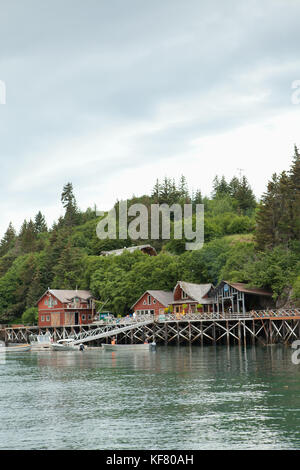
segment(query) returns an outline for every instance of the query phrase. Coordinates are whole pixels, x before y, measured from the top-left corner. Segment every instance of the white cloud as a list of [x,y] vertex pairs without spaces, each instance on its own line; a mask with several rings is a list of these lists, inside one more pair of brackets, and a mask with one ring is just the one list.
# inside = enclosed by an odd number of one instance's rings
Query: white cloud
[[[0,228],[3,232],[11,219],[17,225],[25,218],[33,217],[40,208],[53,222],[61,213],[60,194],[63,184],[71,180],[81,209],[96,203],[99,209],[107,209],[118,199],[149,192],[157,178],[186,176],[190,187],[209,195],[213,176],[224,174],[229,180],[241,167],[259,197],[272,173],[287,169],[299,132],[300,107],[291,105],[291,83],[299,78],[300,64],[298,50],[300,2],[276,0],[261,2],[257,0],[243,4],[237,0],[206,2],[191,0],[188,7],[180,0],[149,2],[115,0],[111,2],[68,0],[62,3],[55,0],[39,5],[33,0],[29,1],[17,11],[8,3],[2,8],[0,22],[0,42],[7,45],[0,58],[1,77],[7,84],[7,105],[0,107],[0,159],[2,166],[1,205],[2,222]],[[19,34],[12,34],[12,24]]]

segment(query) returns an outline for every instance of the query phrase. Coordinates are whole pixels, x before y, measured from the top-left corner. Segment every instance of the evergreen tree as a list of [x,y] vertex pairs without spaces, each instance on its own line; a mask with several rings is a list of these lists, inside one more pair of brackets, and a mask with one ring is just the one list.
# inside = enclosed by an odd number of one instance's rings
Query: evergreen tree
[[217,198],[226,196],[230,195],[230,187],[226,181],[224,174],[221,178],[221,180],[219,180],[218,176],[215,176],[215,177],[213,181],[213,192],[212,194],[213,198]]
[[235,180],[234,184],[235,192],[234,197],[237,201],[238,203],[238,207],[241,211],[246,212],[247,210],[251,210],[255,208],[256,206],[256,202],[254,194],[248,182],[247,177],[243,176],[238,187]]
[[16,233],[14,228],[11,222],[10,222],[8,227],[3,237],[0,242],[0,256],[2,256],[6,254],[13,245],[16,239]]
[[160,196],[161,186],[158,179],[156,179],[156,182],[151,193],[151,198],[153,199],[153,203],[156,204],[158,204],[160,199]]
[[272,180],[268,183],[267,190],[263,195],[258,209],[257,218],[257,227],[255,237],[258,246],[261,250],[274,247],[278,238],[277,233],[279,220],[281,216],[279,200],[279,178],[276,173],[272,175]]
[[29,288],[32,284],[32,282],[36,268],[36,259],[33,253],[27,254],[27,256],[18,277],[18,287],[15,292],[16,300],[19,304],[19,308],[22,308],[22,314],[26,307],[26,300]]
[[26,298],[26,307],[28,308],[35,307],[36,303],[40,297],[46,289],[45,285],[43,285],[41,272],[39,266],[37,266],[33,275],[32,280],[29,286]]
[[62,253],[66,247],[68,243],[68,230],[64,227],[60,229],[56,228],[52,230],[49,240],[49,244],[44,251],[44,261],[43,278],[43,282],[48,286],[52,285],[54,274],[55,269],[58,263]]
[[181,175],[179,182],[178,192],[179,194],[179,198],[182,200],[188,200],[189,198],[189,194],[188,187],[186,179],[184,175]]
[[261,249],[272,248],[283,243],[288,247],[292,241],[300,241],[300,155],[297,147],[295,145],[293,163],[289,173],[283,171],[280,176],[273,175],[272,181],[268,184],[267,192],[263,196],[259,209],[257,217],[257,223],[256,238],[258,245]]
[[288,246],[293,238],[293,220],[291,200],[291,185],[289,176],[286,172],[282,172],[279,178],[278,185],[278,201],[280,216],[278,221],[277,234],[276,244],[284,244]]
[[77,224],[79,213],[75,197],[73,191],[73,187],[72,183],[67,183],[64,187],[61,196],[61,201],[65,210],[64,223],[66,226],[71,227]]
[[162,184],[161,184],[159,196],[160,203],[170,204],[172,191],[172,184],[170,178],[166,177],[165,177]]
[[80,249],[72,247],[71,243],[69,241],[65,249],[61,253],[60,257],[57,263],[53,269],[54,277],[53,282],[54,288],[63,289],[75,289],[79,285],[80,281],[83,271],[83,264],[82,255]]
[[34,224],[35,229],[36,233],[48,232],[47,231],[47,226],[45,218],[41,212],[40,210],[35,217]]
[[203,202],[202,194],[200,190],[198,188],[195,193],[192,197],[192,201],[193,205],[200,204],[204,203]]
[[292,165],[289,176],[290,176],[290,202],[291,214],[290,214],[292,221],[292,227],[291,227],[294,239],[299,240],[300,238],[300,156],[299,151],[296,145],[294,147],[294,156]]
[[36,233],[35,226],[31,218],[29,222],[28,223],[25,219],[21,227],[20,233],[18,237],[21,243],[21,249],[23,253],[27,253],[35,251],[36,245]]
[[240,188],[240,181],[236,176],[234,177],[233,177],[229,184],[230,195],[234,198],[236,198],[236,196]]

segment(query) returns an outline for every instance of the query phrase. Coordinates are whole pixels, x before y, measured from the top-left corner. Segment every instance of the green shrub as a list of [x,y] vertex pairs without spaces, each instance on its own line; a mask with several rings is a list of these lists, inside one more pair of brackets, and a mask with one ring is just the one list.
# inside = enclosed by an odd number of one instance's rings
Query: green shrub
[[38,308],[34,307],[32,307],[27,309],[26,309],[21,318],[23,324],[29,324],[34,325],[32,324],[37,324],[38,320]]

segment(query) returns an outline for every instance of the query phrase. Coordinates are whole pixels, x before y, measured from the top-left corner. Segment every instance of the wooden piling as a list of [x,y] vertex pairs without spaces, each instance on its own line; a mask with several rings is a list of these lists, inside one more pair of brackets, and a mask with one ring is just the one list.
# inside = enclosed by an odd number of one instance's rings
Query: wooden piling
[[226,331],[227,329],[226,333],[227,341],[227,346],[231,345],[230,344],[229,331],[229,323],[230,322],[226,321]]

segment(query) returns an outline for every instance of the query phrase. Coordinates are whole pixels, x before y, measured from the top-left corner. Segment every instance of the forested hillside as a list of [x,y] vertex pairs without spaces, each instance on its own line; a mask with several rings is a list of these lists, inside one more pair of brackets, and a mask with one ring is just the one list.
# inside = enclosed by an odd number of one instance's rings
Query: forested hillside
[[157,257],[151,257],[140,252],[126,253],[120,256],[100,257],[101,251],[135,245],[137,241],[125,240],[99,240],[96,234],[96,227],[100,219],[94,209],[80,210],[77,205],[72,184],[67,182],[62,191],[61,198],[65,214],[49,228],[41,211],[30,220],[25,221],[17,234],[11,222],[0,243],[0,322],[33,321],[36,313],[36,301],[48,287],[62,289],[91,289],[97,299],[116,314],[127,314],[136,299],[147,289],[172,289],[179,279],[201,283],[211,282],[215,284],[221,279],[244,282],[260,287],[271,288],[278,303],[295,302],[300,298],[300,154],[295,146],[293,165],[280,175],[273,175],[260,202],[256,200],[246,177],[236,178],[228,181],[223,177],[216,177],[210,195],[204,197],[199,190],[191,192],[183,175],[178,183],[167,177],[162,181],[156,181],[150,195],[134,196],[128,201],[128,206],[138,202],[150,207],[153,203],[168,204],[203,203],[205,208],[205,244],[201,250],[185,251],[185,240],[139,240],[140,244],[151,243],[159,253]]

